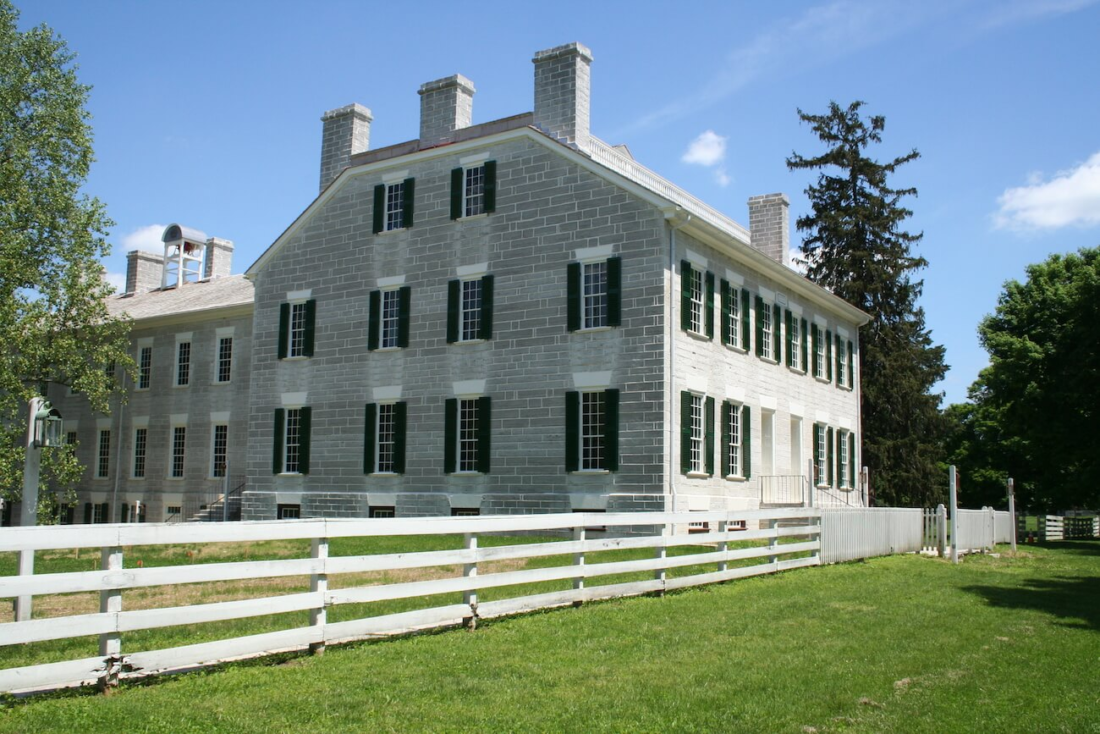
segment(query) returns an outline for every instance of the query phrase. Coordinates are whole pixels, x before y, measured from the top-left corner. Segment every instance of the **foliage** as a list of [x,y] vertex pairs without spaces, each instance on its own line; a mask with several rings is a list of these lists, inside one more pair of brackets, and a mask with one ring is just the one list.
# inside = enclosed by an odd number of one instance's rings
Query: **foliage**
[[900,229],[913,212],[901,205],[902,198],[918,193],[912,188],[892,189],[887,180],[899,167],[920,157],[916,150],[883,164],[863,153],[873,143],[881,143],[885,122],[883,116],[860,117],[861,101],[844,108],[832,102],[826,115],[797,112],[828,149],[809,159],[796,153],[786,160],[789,170],[819,170],[817,181],[806,189],[813,211],[797,218],[797,229],[805,234],[801,256],[809,278],[870,315],[872,320],[861,332],[859,355],[862,406],[863,462],[868,467],[877,502],[892,505],[927,505],[939,502],[946,484],[940,466],[940,438],[945,426],[938,409],[942,395],[930,391],[946,372],[943,347],[933,345],[922,309],[916,305],[924,283],[913,276],[928,263],[910,251],[923,237]]
[[979,324],[980,340],[990,356],[990,363],[970,389],[970,404],[951,407],[955,425],[950,444],[953,460],[968,477],[1013,476],[1021,506],[1032,511],[1056,511],[1100,506],[1100,247],[1053,257],[1027,268],[1027,282],[1008,281],[993,313]]
[[[99,260],[110,251],[104,236],[111,223],[101,202],[80,192],[93,159],[89,114],[85,109],[89,88],[79,83],[68,47],[44,25],[21,33],[17,27],[18,13],[8,0],[0,0],[0,343],[4,344],[0,359],[0,492],[8,499],[20,496],[27,401],[50,383],[68,385],[86,395],[94,411],[108,412],[115,381],[105,375],[104,367],[113,362],[132,370],[127,351],[129,324],[109,317],[104,300],[111,292]],[[71,452],[43,452],[44,475],[64,486],[79,477],[79,467]]]

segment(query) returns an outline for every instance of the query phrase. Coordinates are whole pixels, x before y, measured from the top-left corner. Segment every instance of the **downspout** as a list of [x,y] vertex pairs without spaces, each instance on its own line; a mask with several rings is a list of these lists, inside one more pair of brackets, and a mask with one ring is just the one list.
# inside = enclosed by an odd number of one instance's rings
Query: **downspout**
[[668,385],[669,419],[666,424],[668,449],[666,470],[667,484],[667,495],[670,499],[673,511],[677,511],[675,475],[675,455],[674,444],[676,433],[674,429],[676,412],[673,406],[676,392],[673,385],[675,372],[676,305],[679,300],[674,297],[675,281],[676,231],[684,227],[692,218],[690,214],[684,214],[680,206],[667,208],[663,212],[669,227],[669,264],[668,351],[669,376]]
[[[123,431],[123,422],[125,401],[123,398],[123,393],[121,389],[118,398],[118,431],[117,429],[115,472],[112,505],[112,513],[115,514],[119,522],[121,522],[121,511],[117,502],[122,465]],[[126,372],[124,369],[123,372],[120,388],[125,388]]]

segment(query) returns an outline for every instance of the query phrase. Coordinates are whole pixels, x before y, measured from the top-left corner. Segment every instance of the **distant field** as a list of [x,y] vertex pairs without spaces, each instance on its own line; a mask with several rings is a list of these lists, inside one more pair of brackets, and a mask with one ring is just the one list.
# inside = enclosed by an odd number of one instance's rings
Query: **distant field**
[[623,731],[935,732],[954,731],[1100,731],[1100,541],[1025,546],[1017,557],[967,557],[959,568],[937,559],[903,556],[791,572],[667,595],[588,605],[482,624],[476,632],[457,631],[330,649],[323,657],[291,656],[127,686],[111,697],[71,693],[0,703],[0,731],[330,732],[352,730]]

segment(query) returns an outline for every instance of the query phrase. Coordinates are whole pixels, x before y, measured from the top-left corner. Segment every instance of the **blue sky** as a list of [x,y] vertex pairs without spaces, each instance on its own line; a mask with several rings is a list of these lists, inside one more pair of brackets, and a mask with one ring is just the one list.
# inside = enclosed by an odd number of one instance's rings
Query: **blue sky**
[[987,358],[976,337],[977,322],[994,308],[1003,283],[1049,254],[1100,245],[1100,52],[1100,4],[1095,0],[1009,0],[784,2],[607,2],[501,3],[233,2],[88,2],[84,0],[17,0],[23,28],[45,21],[77,52],[81,81],[94,86],[90,101],[98,159],[86,189],[103,200],[116,223],[108,271],[122,274],[126,248],[156,247],[162,226],[175,221],[236,242],[234,272],[242,272],[317,195],[322,111],[357,101],[373,110],[372,149],[418,136],[419,84],[458,72],[475,81],[475,124],[532,109],[533,52],[575,40],[592,48],[592,133],[613,144],[626,143],[639,161],[746,225],[746,199],[779,190],[791,196],[792,220],[809,207],[803,192],[812,174],[787,171],[784,159],[794,151],[811,156],[821,148],[795,111],[824,112],[829,102],[866,101],[866,113],[886,116],[884,143],[871,153],[883,161],[917,148],[923,157],[900,170],[892,184],[919,189],[909,230],[925,234],[918,251],[929,260],[922,302],[935,342],[946,345],[950,374],[940,386],[949,402],[960,402]]

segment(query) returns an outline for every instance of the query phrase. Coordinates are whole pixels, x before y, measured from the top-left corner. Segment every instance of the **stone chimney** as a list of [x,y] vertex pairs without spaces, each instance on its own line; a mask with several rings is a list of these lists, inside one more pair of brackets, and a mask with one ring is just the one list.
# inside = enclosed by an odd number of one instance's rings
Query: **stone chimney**
[[790,240],[789,227],[789,199],[785,194],[775,193],[752,197],[748,200],[749,214],[749,227],[752,247],[762,252],[774,260],[784,265],[788,265]]
[[212,237],[206,240],[206,248],[203,277],[208,279],[222,277],[230,275],[234,246],[233,241]]
[[460,74],[425,83],[420,87],[421,109],[419,148],[424,149],[453,142],[455,131],[470,126],[472,119],[472,100],[475,90],[472,81]]
[[589,137],[590,102],[590,64],[593,56],[588,48],[575,42],[535,53],[534,60],[535,76],[534,126],[552,137],[572,147],[583,149],[587,148]]
[[353,104],[328,111],[322,115],[323,133],[320,173],[320,192],[325,189],[349,164],[352,156],[367,151],[369,144],[370,125],[373,118],[370,110],[358,104]]
[[161,286],[163,268],[165,259],[163,255],[142,250],[133,250],[127,253],[127,265],[125,295],[132,295],[153,290]]

